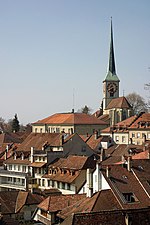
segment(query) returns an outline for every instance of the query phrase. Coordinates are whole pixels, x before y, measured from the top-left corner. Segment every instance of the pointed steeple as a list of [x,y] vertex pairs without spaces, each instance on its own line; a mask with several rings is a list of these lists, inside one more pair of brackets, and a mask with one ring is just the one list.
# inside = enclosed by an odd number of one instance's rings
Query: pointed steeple
[[111,31],[110,46],[109,59],[108,70],[107,75],[105,80],[110,80],[119,81],[119,80],[116,73],[115,60],[114,49],[113,38],[113,34],[112,21],[112,17],[111,20]]
[[110,46],[109,61],[109,70],[112,74],[113,76],[115,74],[116,76],[115,62],[114,50],[113,41],[113,34],[112,21],[112,17],[111,20],[111,35]]

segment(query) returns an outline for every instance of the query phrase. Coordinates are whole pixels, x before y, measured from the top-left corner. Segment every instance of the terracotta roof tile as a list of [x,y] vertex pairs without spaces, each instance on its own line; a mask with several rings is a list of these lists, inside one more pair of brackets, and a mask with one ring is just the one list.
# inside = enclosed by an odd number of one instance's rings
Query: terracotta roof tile
[[76,213],[81,212],[79,213],[87,212],[91,212],[103,210],[108,210],[121,209],[121,208],[111,190],[101,190],[101,191],[94,194],[91,198],[87,197],[88,198],[83,199],[72,205],[65,208],[56,215],[64,219],[74,213]]
[[141,113],[139,117],[137,117],[137,119],[135,121],[130,127],[131,128],[146,129],[150,129],[150,113],[142,113],[142,115]]
[[75,203],[80,200],[82,200],[86,198],[86,195],[84,194],[75,194],[73,195],[67,195],[51,196],[47,197],[45,200],[38,205],[38,208],[42,209],[46,211],[53,212],[58,212],[58,211],[63,209],[70,205],[74,204]]
[[58,113],[38,121],[34,123],[33,124],[64,124],[93,124],[103,125],[107,124],[103,121],[98,119],[94,116],[82,113]]
[[117,98],[110,100],[112,101],[108,104],[107,109],[118,108],[127,108],[127,109],[131,108],[131,106],[125,97],[124,96],[122,97]]
[[[129,209],[142,208],[149,207],[150,205],[150,199],[146,193],[143,189],[139,182],[133,173],[128,171],[127,169],[119,165],[115,165],[117,166],[109,166],[109,177],[106,176],[106,170],[103,170],[103,174],[109,185],[115,194],[119,202],[124,209]],[[130,203],[131,202],[127,202],[124,196],[125,192],[126,194],[131,193],[135,196],[135,201]],[[143,173],[141,169],[141,177]]]
[[61,142],[60,139],[62,134],[56,133],[31,133],[21,144],[18,148],[17,151],[31,151],[31,147],[33,147],[37,150],[41,150],[44,144],[47,143],[47,145],[52,146],[61,146]]

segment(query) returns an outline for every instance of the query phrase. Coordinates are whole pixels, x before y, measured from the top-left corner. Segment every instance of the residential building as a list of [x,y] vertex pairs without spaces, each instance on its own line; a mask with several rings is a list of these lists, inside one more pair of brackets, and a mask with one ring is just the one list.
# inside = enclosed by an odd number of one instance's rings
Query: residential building
[[135,123],[132,123],[129,127],[129,140],[134,144],[142,145],[146,140],[150,140],[150,113],[141,113],[134,122]]
[[32,215],[36,208],[39,203],[44,200],[44,197],[43,197],[39,195],[33,194],[29,192],[21,191],[5,191],[7,192],[2,191],[1,193],[0,191],[0,196],[1,212],[1,216],[2,216],[4,220],[2,221],[10,221],[9,225],[10,224],[13,224],[11,220],[15,219],[16,220],[20,223],[18,224],[29,223],[31,221]]
[[43,183],[45,188],[57,188],[64,194],[72,194],[85,193],[85,192],[84,188],[83,188],[86,181],[86,175],[87,169],[89,169],[93,170],[95,167],[95,162],[94,155],[90,157],[84,156],[80,156],[70,155],[66,158],[61,158],[57,161],[49,165],[47,174],[43,175],[42,180],[43,178]]
[[39,204],[34,214],[33,219],[36,221],[42,222],[42,224],[50,225],[55,224],[60,224],[60,219],[61,218],[57,217],[57,213],[62,210],[68,206],[72,206],[73,205],[77,202],[83,201],[86,197],[86,195],[85,194],[81,195],[77,194],[70,195],[71,194],[67,195],[51,196],[48,197]]

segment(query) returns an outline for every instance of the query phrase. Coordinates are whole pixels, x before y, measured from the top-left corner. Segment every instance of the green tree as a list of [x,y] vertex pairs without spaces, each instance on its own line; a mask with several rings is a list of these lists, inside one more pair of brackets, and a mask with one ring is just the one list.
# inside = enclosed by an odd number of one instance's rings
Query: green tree
[[18,132],[20,130],[20,126],[19,121],[17,115],[18,114],[15,114],[14,119],[12,121],[12,132]]
[[91,114],[92,109],[90,108],[86,105],[84,107],[78,110],[79,112],[87,114]]

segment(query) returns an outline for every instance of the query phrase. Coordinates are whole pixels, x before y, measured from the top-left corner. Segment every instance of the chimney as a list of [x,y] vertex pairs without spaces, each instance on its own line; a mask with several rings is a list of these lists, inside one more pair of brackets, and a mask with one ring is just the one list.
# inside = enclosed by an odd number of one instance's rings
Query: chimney
[[128,225],[129,225],[129,217],[127,213],[125,216],[125,224]]
[[8,156],[8,154],[9,146],[7,144],[5,151],[4,159],[7,160]]
[[100,159],[101,163],[105,158],[105,151],[102,147],[101,149]]
[[87,168],[87,197],[91,197],[93,192],[93,180],[92,173],[90,169],[91,168]]
[[132,157],[128,156],[127,163],[127,169],[130,173],[131,169],[131,158]]
[[108,165],[106,168],[106,175],[109,179],[110,175],[110,169]]
[[64,135],[63,131],[60,135],[60,145],[63,146],[64,142]]
[[98,132],[97,129],[94,133],[94,137],[96,141],[98,138]]
[[34,161],[33,152],[34,154],[34,147],[31,147],[31,163],[35,162]]

